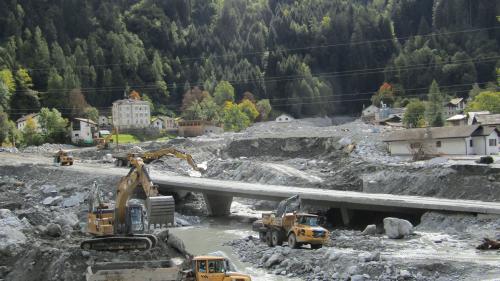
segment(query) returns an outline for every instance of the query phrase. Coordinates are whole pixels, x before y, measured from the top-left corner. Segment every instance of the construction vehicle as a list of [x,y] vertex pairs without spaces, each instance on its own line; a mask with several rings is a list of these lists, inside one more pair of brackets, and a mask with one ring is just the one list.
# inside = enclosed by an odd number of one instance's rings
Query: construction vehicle
[[67,151],[60,149],[54,156],[54,162],[59,164],[62,166],[66,166],[66,165],[70,166],[73,165],[73,161],[74,161],[72,154]]
[[116,132],[114,128],[113,131],[109,134],[104,137],[100,137],[95,139],[96,146],[98,150],[105,149],[109,149],[110,142],[111,143],[113,143],[113,135],[117,133]]
[[261,220],[258,220],[253,223],[253,230],[259,232],[259,238],[271,247],[280,246],[287,241],[290,248],[298,248],[303,245],[309,244],[312,249],[320,249],[329,239],[329,231],[319,225],[319,216],[313,214],[297,212],[300,210],[300,199],[297,195],[280,202],[276,212],[263,214]]
[[203,172],[203,170],[197,166],[193,159],[191,155],[187,153],[171,147],[157,150],[149,151],[138,153],[127,153],[112,155],[116,159],[115,166],[129,166],[133,158],[139,157],[147,164],[153,162],[151,161],[157,160],[165,156],[170,156],[186,160],[189,165],[194,169],[192,170]]
[[240,273],[232,272],[231,273],[228,260],[222,257],[212,256],[200,256],[192,258],[192,268],[184,271],[172,261],[150,261],[128,262],[118,262],[98,263],[87,268],[86,277],[86,281],[141,281],[145,280],[152,281],[178,281],[182,280],[189,281],[251,281],[251,276]]
[[174,215],[175,203],[172,196],[159,196],[157,188],[152,182],[143,162],[139,157],[132,160],[132,167],[127,175],[122,177],[117,188],[115,207],[103,202],[97,184],[94,184],[93,190],[89,196],[89,208],[87,218],[87,232],[95,237],[95,238],[81,242],[81,248],[87,250],[101,250],[105,251],[122,250],[148,250],[156,245],[157,239],[154,235],[146,233],[144,212],[142,204],[132,202],[131,197],[137,191],[146,197],[146,207],[148,223],[148,231],[151,225],[155,227],[174,223]]

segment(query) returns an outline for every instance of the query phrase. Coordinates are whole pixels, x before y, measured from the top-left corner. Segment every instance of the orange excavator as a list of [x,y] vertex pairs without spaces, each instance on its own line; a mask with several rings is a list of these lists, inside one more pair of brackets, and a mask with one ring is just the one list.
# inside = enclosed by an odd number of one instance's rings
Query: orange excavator
[[[132,161],[132,167],[127,175],[122,178],[118,185],[116,193],[116,200],[114,208],[108,203],[104,203],[100,194],[99,187],[94,182],[94,187],[88,198],[89,203],[89,207],[87,219],[87,232],[96,237],[81,242],[81,248],[87,250],[115,251],[118,250],[146,250],[155,246],[157,242],[156,236],[146,233],[150,228],[151,224],[155,227],[174,223],[175,202],[172,196],[159,196],[157,186],[153,184],[141,158],[134,158]],[[133,202],[132,198],[133,194],[138,192],[147,199],[145,203],[147,214],[147,220],[148,226],[146,231],[146,219],[144,215],[142,204]]]

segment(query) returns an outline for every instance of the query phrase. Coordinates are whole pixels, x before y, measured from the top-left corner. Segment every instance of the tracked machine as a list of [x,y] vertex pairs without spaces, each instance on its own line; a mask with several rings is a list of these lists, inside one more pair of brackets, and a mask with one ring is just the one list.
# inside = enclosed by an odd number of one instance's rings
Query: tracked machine
[[146,233],[144,212],[142,204],[134,203],[131,199],[135,192],[141,194],[146,197],[145,204],[147,215],[147,230],[149,230],[151,225],[154,227],[164,225],[173,224],[174,220],[175,203],[172,196],[159,196],[157,186],[153,184],[141,158],[134,158],[132,161],[132,167],[127,175],[120,179],[116,193],[116,200],[114,208],[111,204],[103,202],[99,188],[95,183],[92,191],[89,196],[89,205],[87,225],[87,232],[96,237],[81,242],[81,248],[87,250],[115,251],[118,250],[146,250],[156,246],[157,239],[154,235]]

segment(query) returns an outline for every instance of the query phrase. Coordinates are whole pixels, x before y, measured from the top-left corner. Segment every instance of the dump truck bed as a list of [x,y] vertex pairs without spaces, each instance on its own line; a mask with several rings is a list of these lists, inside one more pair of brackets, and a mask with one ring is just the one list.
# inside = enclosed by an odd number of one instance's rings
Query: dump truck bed
[[143,261],[109,262],[97,263],[87,268],[86,277],[86,281],[142,281],[146,280],[151,281],[176,281],[181,280],[181,269],[171,261],[167,260],[163,260],[161,261]]

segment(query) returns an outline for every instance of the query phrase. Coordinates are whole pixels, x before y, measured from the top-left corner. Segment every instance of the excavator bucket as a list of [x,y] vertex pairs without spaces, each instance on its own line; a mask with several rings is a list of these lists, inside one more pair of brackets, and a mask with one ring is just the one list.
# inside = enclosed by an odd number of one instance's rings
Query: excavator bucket
[[150,229],[151,224],[155,229],[157,225],[161,228],[163,225],[167,226],[174,223],[175,202],[173,196],[157,196],[153,197],[149,197],[146,201],[146,205],[148,222],[148,229]]

